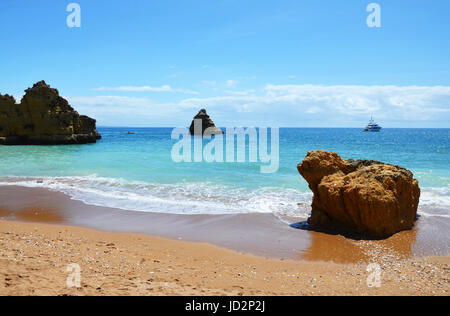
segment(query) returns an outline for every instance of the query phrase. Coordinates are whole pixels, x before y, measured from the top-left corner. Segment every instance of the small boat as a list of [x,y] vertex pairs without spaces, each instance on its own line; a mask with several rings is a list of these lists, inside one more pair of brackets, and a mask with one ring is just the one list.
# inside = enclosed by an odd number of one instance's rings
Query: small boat
[[365,127],[364,132],[381,132],[379,131],[383,128],[377,124],[373,119],[372,117],[368,125]]
[[132,132],[128,131],[127,134],[130,135],[134,135],[135,133],[136,132]]

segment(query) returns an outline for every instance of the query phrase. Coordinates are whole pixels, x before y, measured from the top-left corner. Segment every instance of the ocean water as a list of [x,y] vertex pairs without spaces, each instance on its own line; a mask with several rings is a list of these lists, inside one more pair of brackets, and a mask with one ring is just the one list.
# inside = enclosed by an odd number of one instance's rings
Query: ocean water
[[[379,133],[364,133],[359,129],[313,129],[293,128],[280,129],[279,147],[280,163],[278,172],[271,174],[261,174],[261,163],[174,163],[170,152],[177,141],[171,139],[172,128],[98,128],[104,139],[96,144],[65,146],[0,146],[0,185],[20,185],[30,187],[42,187],[68,194],[74,199],[93,205],[112,207],[132,211],[189,214],[271,213],[283,220],[290,218],[306,218],[310,212],[311,194],[306,183],[298,173],[296,167],[310,150],[320,149],[337,151],[344,158],[378,160],[402,166],[411,170],[419,181],[422,192],[419,213],[423,216],[450,218],[450,129],[385,129]],[[134,131],[135,135],[128,135],[127,131]]]

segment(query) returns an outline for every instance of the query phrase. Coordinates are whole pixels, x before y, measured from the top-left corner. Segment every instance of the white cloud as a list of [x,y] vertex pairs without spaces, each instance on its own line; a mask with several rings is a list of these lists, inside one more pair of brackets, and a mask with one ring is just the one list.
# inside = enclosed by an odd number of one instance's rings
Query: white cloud
[[74,97],[66,97],[70,104],[81,114],[87,115],[98,120],[98,125],[103,126],[169,126],[176,125],[174,118],[178,117],[184,109],[178,106],[174,103],[160,103],[148,98],[143,98],[119,96],[72,96]]
[[227,80],[226,82],[226,86],[230,88],[232,88],[236,86],[239,82],[236,80]]
[[433,113],[439,112],[444,113],[449,113],[450,109],[450,87],[446,86],[362,86],[340,85],[332,86],[310,85],[267,85],[265,88],[269,97],[275,99],[290,99],[290,102],[299,105],[307,104],[316,107],[333,112],[351,116],[360,115],[367,115],[373,113],[386,118],[395,116],[399,118],[406,119],[424,120],[432,119]]
[[256,91],[252,89],[248,89],[250,90],[236,91],[226,90],[225,93],[233,95],[247,96],[248,95],[256,93],[254,92]]
[[198,92],[186,89],[175,89],[173,88],[169,85],[164,85],[160,87],[142,86],[130,86],[108,87],[104,87],[94,88],[93,91],[109,91],[132,92],[168,92],[172,93],[177,92],[175,93],[194,94],[198,94]]
[[196,97],[183,99],[176,102],[161,103],[147,98],[137,98],[110,96],[86,97],[77,97],[69,98],[70,103],[78,110],[79,108],[99,119],[99,124],[115,125],[176,126],[187,124],[198,109],[205,107],[219,126],[244,125],[296,126],[351,127],[363,126],[372,114],[383,127],[450,127],[450,86],[444,86],[360,86],[284,85],[274,85],[268,84],[263,90],[231,91],[232,95],[225,95],[207,98]]
[[[436,86],[432,87],[420,86],[349,86],[295,85],[266,85],[263,94],[247,94],[206,98],[194,98],[186,99],[180,102],[182,106],[201,104],[208,108],[219,109],[226,109],[232,113],[252,113],[254,117],[248,116],[249,120],[259,119],[263,121],[277,122],[282,126],[358,126],[365,123],[372,115],[382,122],[395,126],[414,127],[413,122],[417,122],[423,126],[427,125],[431,127],[435,125],[450,127],[450,86]],[[230,114],[230,120],[234,119]]]

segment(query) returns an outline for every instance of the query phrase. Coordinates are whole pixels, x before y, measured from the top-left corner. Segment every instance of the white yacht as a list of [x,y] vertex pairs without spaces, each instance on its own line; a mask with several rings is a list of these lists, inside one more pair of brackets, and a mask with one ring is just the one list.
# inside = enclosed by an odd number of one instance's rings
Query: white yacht
[[383,128],[377,124],[373,119],[372,117],[369,123],[364,130],[364,132],[378,132]]

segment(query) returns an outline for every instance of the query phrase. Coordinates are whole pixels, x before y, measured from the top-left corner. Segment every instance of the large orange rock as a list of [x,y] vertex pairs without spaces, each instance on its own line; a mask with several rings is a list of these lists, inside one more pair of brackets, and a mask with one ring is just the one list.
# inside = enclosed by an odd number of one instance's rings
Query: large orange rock
[[305,178],[314,194],[312,206],[312,212],[308,222],[312,229],[324,230],[340,233],[356,233],[364,237],[387,237],[401,231],[411,229],[416,219],[420,195],[420,191],[418,183],[411,172],[403,168],[376,161],[362,160],[356,161],[342,159],[337,153],[319,150],[308,153],[304,161],[298,165],[298,171]]

